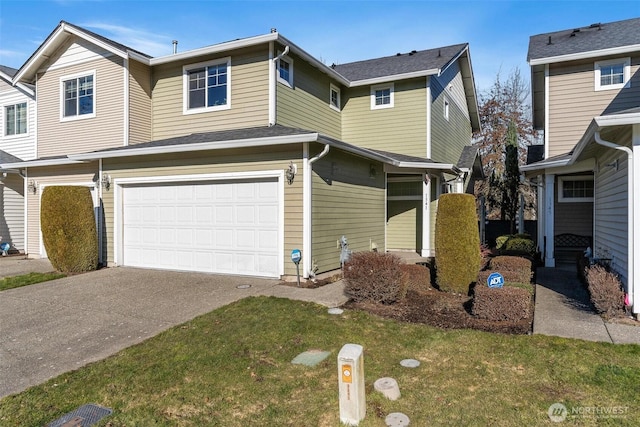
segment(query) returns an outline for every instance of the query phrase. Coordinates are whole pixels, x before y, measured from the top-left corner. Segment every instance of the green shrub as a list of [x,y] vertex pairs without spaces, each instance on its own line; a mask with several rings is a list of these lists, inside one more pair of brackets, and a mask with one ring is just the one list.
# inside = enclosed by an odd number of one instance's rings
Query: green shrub
[[474,289],[474,294],[471,311],[474,316],[483,319],[497,321],[517,321],[529,317],[531,313],[532,305],[532,295],[528,290],[513,286],[506,286],[502,288],[490,288],[486,286],[477,285]]
[[350,259],[344,266],[345,294],[355,301],[368,301],[378,303],[390,304],[405,298],[407,282],[404,278],[401,258],[394,255],[375,252],[357,252],[352,254]]
[[98,243],[92,197],[89,188],[77,186],[51,186],[44,189],[41,199],[41,225],[43,242],[49,259],[53,267],[59,271],[69,273],[90,271],[97,269],[98,257]]
[[408,290],[423,291],[431,288],[431,272],[429,268],[423,265],[413,264],[402,264],[401,268],[403,276],[403,280],[405,283],[404,287]]
[[596,309],[596,311],[606,318],[615,317],[624,313],[624,293],[619,279],[615,273],[608,271],[605,267],[598,265],[594,265],[586,269],[586,275],[587,285],[591,301]]
[[503,235],[496,238],[496,248],[503,254],[522,254],[531,256],[535,256],[537,250],[534,242],[528,234],[517,234],[515,235]]
[[471,283],[475,282],[480,266],[480,243],[476,210],[475,197],[469,194],[444,194],[439,199],[435,230],[435,258],[437,270],[437,283],[441,290],[467,294]]
[[504,277],[505,283],[509,282],[516,283],[530,283],[532,275],[531,271],[519,270],[498,270],[488,269],[490,270],[479,271],[477,278],[477,283],[481,285],[487,286],[487,278],[494,272],[498,272]]

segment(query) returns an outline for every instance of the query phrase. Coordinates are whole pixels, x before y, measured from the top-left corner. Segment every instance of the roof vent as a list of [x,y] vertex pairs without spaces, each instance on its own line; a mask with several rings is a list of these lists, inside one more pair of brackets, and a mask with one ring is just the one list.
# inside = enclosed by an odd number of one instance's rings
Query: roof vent
[[271,34],[272,33],[276,33],[277,31],[278,30],[274,27],[270,29]]
[[577,28],[575,29],[574,29],[570,35],[570,37],[575,37],[576,34],[580,32],[580,30],[581,29]]
[[591,24],[589,28],[593,29],[596,28],[598,29],[598,31],[602,29],[601,23],[593,23],[595,24]]
[[441,49],[439,49],[438,52],[438,57],[441,57]]
[[396,56],[400,56],[403,54],[400,53],[396,53]]
[[415,54],[416,53],[418,52],[416,50],[412,50],[409,54],[410,56]]
[[173,54],[176,54],[177,52],[178,41],[177,40],[173,40],[172,42],[173,48]]
[[336,63],[332,63],[331,66],[332,69],[335,69],[336,65]]
[[547,45],[551,45],[553,44],[552,41],[551,36],[549,36],[548,39]]

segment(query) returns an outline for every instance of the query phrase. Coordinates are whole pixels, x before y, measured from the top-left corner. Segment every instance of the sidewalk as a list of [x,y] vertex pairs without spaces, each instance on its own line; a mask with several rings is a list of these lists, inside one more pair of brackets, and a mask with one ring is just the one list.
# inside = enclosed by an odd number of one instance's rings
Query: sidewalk
[[637,326],[606,322],[594,311],[589,300],[588,292],[578,280],[575,271],[552,268],[538,268],[533,333],[538,334],[612,343],[617,344],[640,344],[640,324]]

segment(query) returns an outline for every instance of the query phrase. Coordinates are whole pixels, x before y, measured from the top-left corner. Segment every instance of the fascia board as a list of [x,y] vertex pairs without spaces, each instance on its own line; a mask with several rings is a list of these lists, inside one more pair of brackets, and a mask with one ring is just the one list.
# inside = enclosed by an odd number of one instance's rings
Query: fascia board
[[571,159],[564,159],[562,160],[558,160],[550,162],[540,162],[522,166],[521,165],[520,170],[524,172],[542,170],[552,168],[560,167],[568,165]]
[[314,142],[319,138],[317,133],[305,134],[247,139],[209,142],[189,144],[182,144],[163,146],[136,148],[131,148],[118,150],[68,155],[70,159],[81,161],[110,158],[173,153],[180,152],[188,152],[237,148],[245,148],[269,145],[281,145],[306,142]]
[[127,52],[116,48],[110,44],[105,42],[90,35],[74,27],[68,26],[65,24],[61,24],[64,31],[82,38],[97,46],[110,52],[122,58],[127,58]]
[[325,73],[339,82],[345,86],[349,87],[350,83],[346,78],[314,57],[298,46],[283,36],[278,36],[278,42],[286,46],[288,45],[291,51],[296,54],[316,68]]
[[30,75],[35,67],[36,71],[42,62],[48,58],[43,55],[50,47],[60,43],[66,38],[65,31],[62,23],[54,32],[50,38],[44,42],[19,70],[13,78],[13,82],[18,82],[25,78],[26,75]]
[[252,46],[277,40],[279,36],[278,33],[270,33],[268,34],[226,42],[214,45],[160,57],[152,58],[149,61],[149,65],[153,66],[192,58],[210,54],[220,53],[225,51],[243,48]]
[[463,171],[455,165],[451,164],[436,163],[418,162],[398,162],[397,166],[401,168],[426,169],[438,170],[447,171],[451,171],[455,173],[459,173]]
[[349,87],[356,87],[391,82],[395,81],[420,77],[424,77],[433,75],[437,75],[440,73],[440,69],[430,69],[428,70],[423,70],[407,73],[377,77],[375,78],[359,80],[350,82]]
[[129,58],[148,66],[150,65],[150,62],[152,58],[146,57],[136,52],[128,51],[128,56]]
[[86,162],[74,160],[69,158],[60,158],[58,159],[49,159],[26,161],[14,163],[5,163],[0,165],[0,167],[5,168],[11,168],[22,169],[28,167],[54,166],[76,164],[84,163]]
[[640,124],[640,113],[628,113],[626,114],[620,114],[601,116],[594,118],[595,122],[597,123],[599,127],[616,126],[627,125]]
[[589,51],[543,58],[531,59],[530,58],[529,63],[531,66],[548,64],[569,61],[594,58],[611,55],[622,54],[637,52],[640,48],[640,44],[632,45]]

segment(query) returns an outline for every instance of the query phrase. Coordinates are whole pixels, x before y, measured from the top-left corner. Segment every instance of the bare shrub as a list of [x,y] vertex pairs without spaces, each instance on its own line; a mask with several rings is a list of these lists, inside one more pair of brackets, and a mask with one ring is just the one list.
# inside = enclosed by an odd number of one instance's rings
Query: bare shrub
[[532,264],[531,260],[523,257],[515,256],[506,256],[497,256],[491,259],[489,265],[491,269],[500,270],[525,270],[532,271]]
[[423,265],[413,264],[402,264],[401,268],[403,275],[403,279],[405,283],[405,288],[408,290],[424,291],[431,288],[431,272],[429,268]]
[[490,288],[486,286],[477,285],[474,289],[474,295],[472,305],[472,315],[482,319],[498,321],[517,321],[527,317],[531,314],[532,298],[531,293],[527,290],[522,288],[506,286],[502,288]]
[[607,319],[624,313],[624,291],[622,290],[621,283],[616,274],[608,271],[603,267],[599,265],[594,265],[586,269],[586,275],[587,285],[591,300],[597,312]]
[[365,301],[388,304],[401,300],[406,294],[406,282],[403,278],[403,265],[400,258],[391,254],[383,254],[375,252],[359,252],[353,253],[348,263],[344,266],[345,293],[356,302]]
[[487,286],[487,278],[494,272],[499,272],[504,278],[505,282],[522,283],[530,283],[532,275],[531,271],[523,270],[515,271],[517,270],[497,270],[489,269],[491,270],[480,271],[478,274],[477,283],[483,285]]

